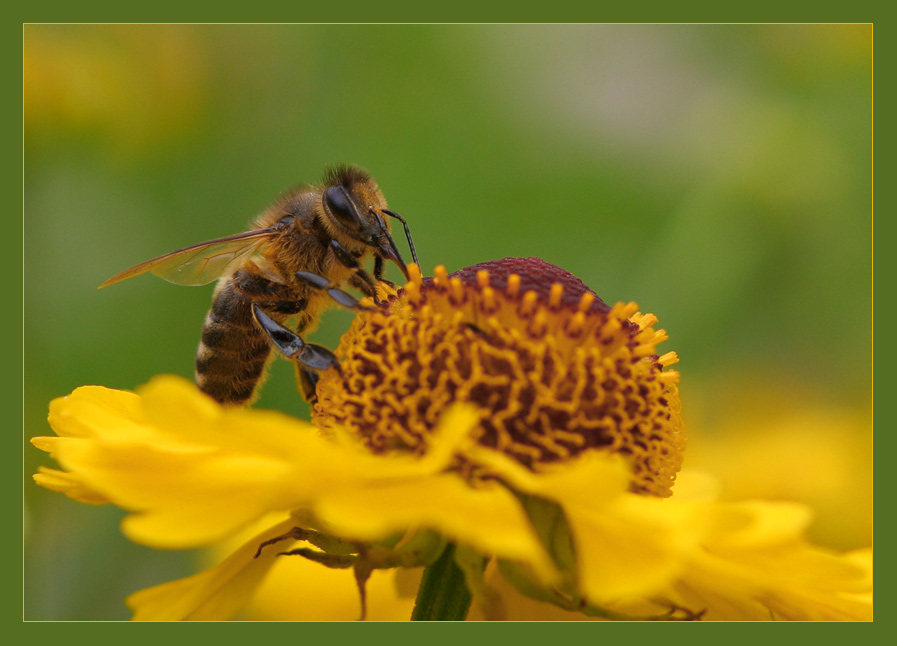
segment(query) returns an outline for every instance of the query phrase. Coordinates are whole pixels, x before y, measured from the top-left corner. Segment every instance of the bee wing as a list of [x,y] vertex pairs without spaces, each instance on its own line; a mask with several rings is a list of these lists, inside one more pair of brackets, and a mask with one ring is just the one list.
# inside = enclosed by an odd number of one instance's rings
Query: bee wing
[[271,237],[277,228],[272,227],[250,231],[193,245],[141,263],[114,276],[103,283],[101,288],[144,273],[150,272],[176,284],[192,286],[203,285],[213,281],[225,274],[258,252]]

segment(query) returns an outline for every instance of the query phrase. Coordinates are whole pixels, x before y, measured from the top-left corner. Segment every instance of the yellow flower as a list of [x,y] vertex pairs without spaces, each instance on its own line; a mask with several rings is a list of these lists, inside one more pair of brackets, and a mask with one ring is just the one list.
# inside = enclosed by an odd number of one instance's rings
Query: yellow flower
[[246,605],[269,569],[297,556],[337,569],[351,569],[362,595],[374,570],[427,566],[417,602],[420,609],[438,575],[473,593],[476,613],[485,618],[517,617],[498,592],[509,584],[522,595],[588,617],[674,619],[871,619],[871,554],[839,555],[814,547],[802,539],[809,513],[799,505],[765,502],[715,502],[701,477],[682,477],[671,497],[684,445],[673,353],[658,355],[654,348],[666,337],[633,304],[608,307],[572,275],[537,259],[507,259],[424,280],[413,266],[411,281],[382,306],[360,313],[338,350],[342,366],[321,375],[313,426],[274,412],[221,408],[181,379],[159,376],[135,394],[95,387],[83,387],[51,404],[50,423],[59,436],[34,439],[64,467],[36,475],[38,483],[85,502],[110,502],[131,511],[122,529],[134,541],[165,548],[211,545],[261,520],[266,526],[214,567],[192,577],[135,593],[128,599],[137,619],[211,619],[231,617]]

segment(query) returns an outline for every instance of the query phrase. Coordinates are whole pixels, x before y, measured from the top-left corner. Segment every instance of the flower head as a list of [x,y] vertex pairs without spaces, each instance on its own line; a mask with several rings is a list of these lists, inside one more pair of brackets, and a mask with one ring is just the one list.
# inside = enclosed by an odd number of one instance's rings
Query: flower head
[[181,379],[160,376],[135,394],[88,386],[52,403],[50,421],[58,436],[33,439],[59,462],[63,470],[44,469],[36,478],[39,484],[89,503],[111,502],[131,511],[122,528],[134,541],[165,548],[208,545],[264,519],[265,527],[220,564],[200,574],[136,593],[129,600],[138,619],[224,618],[243,607],[281,552],[353,573],[362,593],[373,570],[427,565],[433,571],[449,557],[486,617],[501,617],[497,577],[530,598],[588,615],[611,618],[864,619],[871,616],[871,564],[869,554],[837,555],[807,544],[802,536],[809,515],[802,506],[779,503],[716,503],[694,477],[679,479],[676,496],[669,497],[684,445],[673,353],[658,355],[654,349],[666,336],[631,304],[606,305],[571,274],[536,259],[508,259],[426,279],[413,271],[411,282],[381,305],[360,314],[340,346],[341,367],[321,375],[313,426],[277,413],[221,408]]
[[[659,357],[654,350],[667,334],[651,329],[656,317],[638,314],[633,303],[610,307],[573,275],[537,258],[510,258],[471,266],[448,276],[444,267],[437,267],[435,279],[424,279],[415,271],[410,282],[383,307],[359,315],[338,349],[343,370],[325,373],[318,385],[319,400],[314,412],[314,422],[323,429],[339,427],[353,431],[374,453],[398,449],[423,454],[444,409],[459,401],[474,406],[479,423],[473,437],[479,445],[497,450],[534,471],[551,463],[567,461],[591,449],[624,456],[631,469],[631,490],[668,497],[682,459],[684,440],[677,387],[678,372],[663,369],[677,360],[674,352]],[[476,469],[469,461],[462,469]]]

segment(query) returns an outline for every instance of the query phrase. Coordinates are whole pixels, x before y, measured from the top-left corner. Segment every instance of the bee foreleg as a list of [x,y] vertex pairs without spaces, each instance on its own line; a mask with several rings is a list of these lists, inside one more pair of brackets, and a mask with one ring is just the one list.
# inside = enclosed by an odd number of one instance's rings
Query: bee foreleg
[[374,301],[379,304],[379,299],[376,293],[376,281],[363,268],[355,257],[338,242],[335,240],[331,240],[331,248],[338,262],[349,269],[353,270],[353,274],[349,280],[350,284],[359,289],[366,294],[373,297]]
[[339,369],[339,362],[333,352],[322,346],[305,342],[299,335],[279,323],[265,313],[263,309],[254,303],[252,308],[256,321],[269,338],[273,345],[286,357],[296,361],[311,369],[318,371],[334,368]]
[[373,275],[375,280],[391,287],[395,287],[395,283],[384,278],[383,275],[385,268],[385,262],[383,258],[379,256],[375,257]]

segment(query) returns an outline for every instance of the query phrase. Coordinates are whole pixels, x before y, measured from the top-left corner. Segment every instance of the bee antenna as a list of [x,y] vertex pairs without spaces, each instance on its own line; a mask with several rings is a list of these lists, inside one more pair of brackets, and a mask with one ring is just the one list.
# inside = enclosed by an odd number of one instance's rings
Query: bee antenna
[[382,212],[398,220],[402,223],[404,230],[410,249],[414,264],[417,264],[420,268],[420,264],[415,249],[409,227],[405,219],[397,213],[387,209],[382,209]]

